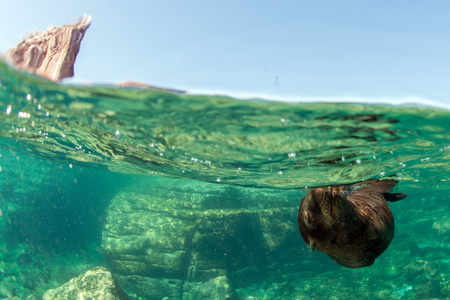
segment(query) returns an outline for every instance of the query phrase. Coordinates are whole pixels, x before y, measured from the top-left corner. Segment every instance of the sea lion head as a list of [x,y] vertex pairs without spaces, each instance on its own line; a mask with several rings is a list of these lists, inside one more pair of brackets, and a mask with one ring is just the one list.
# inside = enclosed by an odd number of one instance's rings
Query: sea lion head
[[319,226],[324,227],[331,227],[344,215],[345,215],[348,209],[348,202],[343,187],[338,186],[330,188],[315,188],[311,189],[301,202],[300,213],[299,218],[303,218],[305,226],[311,229],[315,229]]

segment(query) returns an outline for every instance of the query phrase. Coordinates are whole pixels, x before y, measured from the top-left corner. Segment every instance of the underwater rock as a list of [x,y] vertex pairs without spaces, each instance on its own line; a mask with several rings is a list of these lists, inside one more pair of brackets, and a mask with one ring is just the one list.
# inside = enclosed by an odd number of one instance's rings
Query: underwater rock
[[42,295],[43,291],[47,290],[50,279],[50,275],[48,271],[45,267],[43,261],[36,257],[36,252],[26,243],[20,243],[15,245],[15,247],[7,247],[2,238],[4,234],[0,234],[0,299],[18,297],[21,299],[30,294],[38,294]]
[[446,281],[444,281],[443,285],[442,283],[441,294],[445,297],[450,298],[450,280]]
[[211,279],[205,282],[197,283],[187,283],[185,286],[185,291],[183,294],[183,300],[209,299],[225,299],[230,300],[239,299],[239,298],[236,292],[231,286],[230,281],[224,276],[220,276],[213,279]]
[[[170,297],[180,300],[183,292],[192,282],[203,283],[218,278],[228,281],[236,288],[256,280],[260,280],[262,268],[284,271],[301,267],[300,260],[301,254],[298,250],[300,245],[295,228],[298,200],[304,191],[276,191],[260,189],[249,189],[192,181],[150,177],[134,184],[118,193],[107,209],[107,216],[102,236],[102,248],[105,261],[112,272],[116,274],[121,285],[130,296],[155,298]],[[153,290],[145,286],[154,281],[162,280],[166,288]],[[215,286],[210,282],[204,286]]]
[[404,275],[405,279],[413,283],[412,287],[412,291],[415,295],[415,299],[427,299],[440,298],[441,296],[440,278],[439,274],[446,273],[446,271],[440,272],[440,267],[437,263],[421,260],[417,260],[410,263],[404,267]]
[[175,279],[170,279],[152,278],[144,276],[132,275],[125,275],[115,274],[115,276],[119,282],[123,290],[133,299],[137,299],[143,295],[145,295],[144,299],[182,299],[184,281]]
[[433,228],[437,230],[439,235],[448,235],[448,234],[450,231],[450,217],[448,216],[443,216],[443,217],[433,223]]
[[123,291],[112,274],[109,271],[102,267],[96,267],[73,279],[65,284],[55,289],[49,290],[43,295],[43,300],[68,299],[110,299],[125,300],[129,298]]
[[327,254],[331,258],[341,265],[350,268],[358,268],[372,265],[377,257],[387,249],[394,235],[394,218],[386,201],[397,201],[407,197],[405,193],[389,193],[398,184],[396,180],[374,180],[360,182],[349,186],[334,186],[330,188],[322,187],[310,189],[307,195],[302,199],[298,216],[298,223],[301,235],[305,242],[310,246],[313,251],[316,249]]
[[73,76],[75,72],[73,68],[83,37],[91,22],[91,16],[85,14],[78,23],[71,25],[65,25],[50,28],[43,32],[37,32],[28,36],[16,46],[9,49],[6,54],[6,60],[16,68],[33,73],[53,81],[58,81],[64,78]]
[[410,263],[404,267],[404,271],[405,277],[406,279],[411,280],[418,276],[423,276],[430,277],[435,275],[437,271],[437,265],[434,265],[436,264],[421,260],[417,260],[415,261]]
[[415,299],[442,299],[442,297],[440,285],[439,280],[435,278],[431,279],[421,278],[421,280],[418,280],[416,284],[413,286],[412,290],[415,294]]

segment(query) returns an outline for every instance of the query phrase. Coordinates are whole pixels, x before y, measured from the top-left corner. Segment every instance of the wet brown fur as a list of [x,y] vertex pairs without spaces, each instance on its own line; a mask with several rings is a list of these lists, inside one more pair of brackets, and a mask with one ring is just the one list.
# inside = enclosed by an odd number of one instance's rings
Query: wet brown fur
[[[298,220],[300,232],[304,240],[312,249],[316,249],[325,253],[338,263],[349,268],[356,268],[370,266],[380,254],[384,252],[389,245],[394,235],[394,218],[386,201],[385,196],[391,201],[395,201],[405,198],[406,194],[389,194],[396,184],[397,180],[369,180],[354,184],[350,187],[342,186],[336,186],[329,188],[322,187],[310,189],[307,195],[302,199],[299,211]],[[347,197],[346,188],[352,188],[351,192]]]

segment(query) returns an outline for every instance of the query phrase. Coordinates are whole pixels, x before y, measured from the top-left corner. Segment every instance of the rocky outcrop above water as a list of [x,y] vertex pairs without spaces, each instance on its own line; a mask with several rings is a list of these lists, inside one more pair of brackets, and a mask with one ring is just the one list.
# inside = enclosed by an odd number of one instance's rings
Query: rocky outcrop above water
[[74,65],[83,37],[91,22],[91,16],[85,15],[76,24],[59,26],[50,28],[43,32],[37,32],[28,36],[16,46],[9,49],[6,55],[6,60],[16,68],[30,72],[51,80],[57,81],[74,75]]
[[304,193],[300,191],[277,191],[257,189],[248,189],[183,180],[168,180],[164,178],[147,178],[131,186],[118,194],[113,200],[107,211],[107,217],[102,239],[102,248],[105,260],[109,268],[117,277],[121,285],[130,296],[160,299],[166,297],[173,299],[199,299],[237,299],[235,289],[259,281],[262,273],[270,274],[282,271],[297,270],[301,268],[299,257],[301,245],[297,230],[296,219],[299,200]]
[[99,299],[122,300],[129,299],[120,287],[112,274],[102,267],[96,267],[71,280],[65,284],[55,289],[49,290],[43,295],[43,300],[72,299]]

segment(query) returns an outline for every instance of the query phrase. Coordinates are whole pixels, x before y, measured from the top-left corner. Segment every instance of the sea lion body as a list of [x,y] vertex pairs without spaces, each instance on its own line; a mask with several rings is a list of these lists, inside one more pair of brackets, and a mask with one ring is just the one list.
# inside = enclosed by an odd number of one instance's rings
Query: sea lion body
[[394,235],[394,219],[386,200],[395,201],[405,198],[407,194],[387,193],[397,184],[395,180],[370,180],[355,184],[350,188],[343,186],[336,186],[329,188],[322,187],[310,189],[307,195],[302,199],[299,211],[298,220],[300,232],[306,243],[314,250],[316,249],[325,253],[338,263],[349,268],[356,268],[370,266],[380,254],[384,252],[389,245]]

